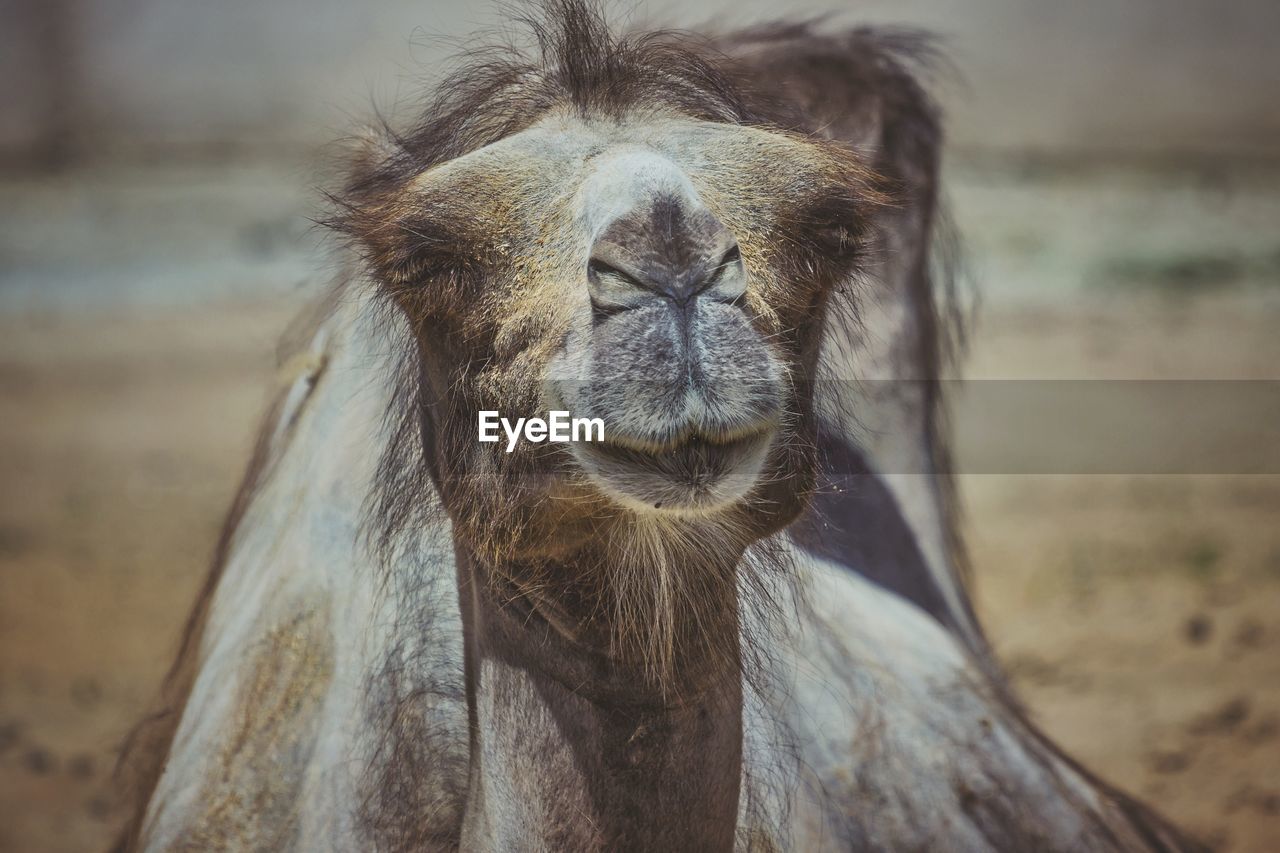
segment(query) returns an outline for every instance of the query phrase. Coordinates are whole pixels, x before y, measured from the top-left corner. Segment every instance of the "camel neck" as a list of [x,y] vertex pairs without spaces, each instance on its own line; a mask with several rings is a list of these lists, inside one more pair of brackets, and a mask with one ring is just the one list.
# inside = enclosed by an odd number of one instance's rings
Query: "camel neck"
[[[459,589],[466,639],[466,677],[471,736],[471,768],[462,849],[634,850],[675,849],[727,850],[733,847],[737,818],[742,748],[742,694],[737,662],[719,658],[718,671],[708,670],[706,662],[676,676],[677,690],[657,688],[640,669],[612,658],[603,650],[564,635],[526,597],[496,593],[485,569],[463,558],[459,567]],[[736,619],[728,621],[736,645]]]

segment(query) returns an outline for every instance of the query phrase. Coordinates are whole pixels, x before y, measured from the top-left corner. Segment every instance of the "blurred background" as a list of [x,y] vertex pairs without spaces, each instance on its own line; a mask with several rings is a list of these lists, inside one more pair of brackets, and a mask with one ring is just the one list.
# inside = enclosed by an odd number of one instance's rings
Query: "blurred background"
[[[203,574],[276,369],[274,343],[285,324],[332,275],[323,234],[311,226],[330,143],[379,110],[405,117],[443,63],[478,30],[504,23],[499,8],[455,0],[273,0],[0,0],[0,850],[99,850],[118,824],[109,775],[122,736],[152,698]],[[805,0],[688,0],[615,6],[619,21],[740,25],[776,17],[835,13],[834,23],[875,22],[929,27],[943,36],[955,68],[936,82],[949,116],[948,195],[967,248],[969,277],[979,297],[964,374],[980,379],[1280,380],[1280,4],[1272,0],[902,0],[845,4]],[[1197,464],[1198,444],[1185,445],[1186,464],[1079,471],[1049,464],[995,472],[970,460],[998,458],[1007,442],[1044,443],[1030,425],[994,430],[962,413],[958,448],[978,610],[1032,715],[1073,754],[1222,850],[1270,850],[1280,836],[1280,474],[1247,428],[1217,446],[1213,464]],[[1193,398],[1164,416],[1164,436],[1177,435],[1213,404]],[[1111,428],[1131,442],[1146,433],[1119,420]],[[1241,383],[1244,400],[1275,386]]]

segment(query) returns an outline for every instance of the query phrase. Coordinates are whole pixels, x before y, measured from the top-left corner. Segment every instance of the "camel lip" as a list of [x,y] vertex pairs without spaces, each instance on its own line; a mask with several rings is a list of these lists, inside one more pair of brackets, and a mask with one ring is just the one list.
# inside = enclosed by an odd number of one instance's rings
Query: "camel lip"
[[737,438],[717,439],[695,436],[673,443],[657,446],[640,443],[630,443],[607,438],[602,442],[596,442],[591,449],[595,452],[626,460],[664,462],[691,463],[690,469],[705,467],[702,463],[715,463],[725,460],[771,436],[771,431],[759,430]]
[[728,450],[772,436],[778,428],[777,420],[772,418],[757,421],[737,428],[709,429],[701,425],[689,425],[660,438],[636,436],[606,430],[603,442],[597,442],[599,449],[612,449],[656,456],[678,452],[690,448],[703,448]]
[[719,416],[708,417],[705,412],[688,414],[673,421],[669,426],[655,430],[645,435],[624,432],[610,425],[615,421],[605,407],[574,405],[562,391],[558,380],[549,380],[544,389],[544,399],[548,410],[585,411],[588,417],[599,417],[604,423],[604,441],[593,442],[595,446],[658,456],[701,444],[731,449],[742,444],[772,438],[782,428],[784,417],[781,406],[775,401],[756,402],[737,414],[739,423],[716,422],[730,420]]
[[736,436],[719,436],[714,440],[696,436],[658,450],[642,449],[610,440],[572,445],[573,451],[591,478],[609,495],[630,509],[652,512],[698,513],[722,509],[743,497],[755,484],[776,433],[775,428],[753,430]]

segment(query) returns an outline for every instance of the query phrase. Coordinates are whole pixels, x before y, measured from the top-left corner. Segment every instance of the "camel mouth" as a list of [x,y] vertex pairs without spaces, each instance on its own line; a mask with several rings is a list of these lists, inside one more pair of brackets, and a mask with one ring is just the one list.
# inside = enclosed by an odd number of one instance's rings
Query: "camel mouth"
[[764,423],[749,429],[714,435],[695,433],[659,445],[626,436],[607,435],[604,442],[574,444],[574,452],[590,477],[610,496],[629,509],[650,513],[699,514],[721,510],[741,500],[757,482],[777,430],[773,423]]

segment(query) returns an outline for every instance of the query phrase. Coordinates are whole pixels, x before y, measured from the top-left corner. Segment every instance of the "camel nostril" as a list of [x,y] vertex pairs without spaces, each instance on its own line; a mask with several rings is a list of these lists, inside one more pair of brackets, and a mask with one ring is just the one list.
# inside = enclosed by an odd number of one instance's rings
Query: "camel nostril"
[[738,244],[735,242],[723,255],[717,267],[717,274],[721,274],[725,269],[741,261],[741,252]]
[[614,260],[612,255],[620,252],[606,254],[607,259],[593,253],[587,264],[587,279],[592,305],[599,311],[607,314],[648,303],[654,296],[669,300],[681,307],[687,307],[693,299],[711,291],[723,302],[736,304],[743,291],[744,277],[740,250],[735,242],[713,262],[703,261],[680,267],[655,261]]
[[663,195],[636,206],[604,226],[591,246],[587,263],[587,277],[594,302],[602,306],[628,308],[651,302],[655,295],[686,309],[701,294],[725,303],[735,298],[745,286],[745,274],[737,241],[727,227],[693,197]]
[[745,291],[745,275],[740,248],[736,242],[721,256],[719,261],[704,278],[697,292],[701,293],[714,289],[724,302],[731,304],[739,304]]
[[602,320],[629,309],[638,307],[650,301],[658,292],[657,288],[647,283],[638,271],[625,265],[625,261],[606,260],[593,253],[587,264],[587,279],[590,302],[597,320]]
[[588,279],[594,283],[598,282],[601,277],[610,276],[618,279],[625,283],[640,289],[648,289],[635,276],[611,264],[593,256],[588,263]]

